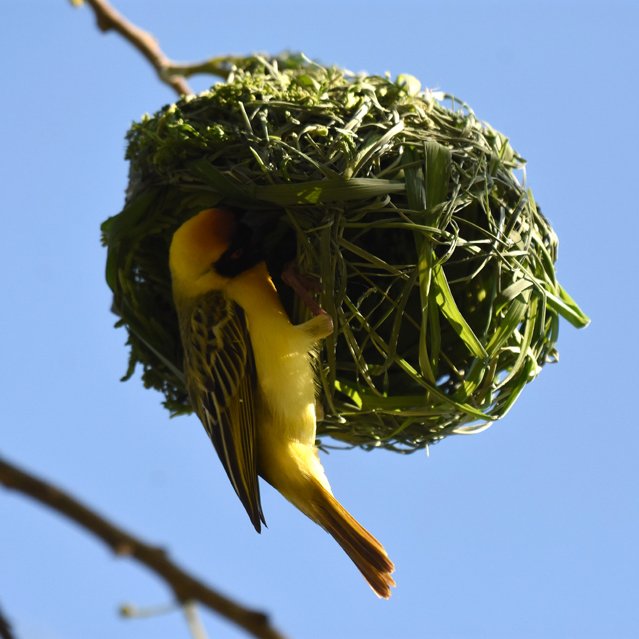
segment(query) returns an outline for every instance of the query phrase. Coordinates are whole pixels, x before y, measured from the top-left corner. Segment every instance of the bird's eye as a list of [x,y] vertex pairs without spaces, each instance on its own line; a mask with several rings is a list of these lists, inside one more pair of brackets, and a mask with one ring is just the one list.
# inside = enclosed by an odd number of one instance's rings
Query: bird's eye
[[238,248],[229,254],[229,258],[233,260],[236,260],[243,256],[244,252],[244,248]]

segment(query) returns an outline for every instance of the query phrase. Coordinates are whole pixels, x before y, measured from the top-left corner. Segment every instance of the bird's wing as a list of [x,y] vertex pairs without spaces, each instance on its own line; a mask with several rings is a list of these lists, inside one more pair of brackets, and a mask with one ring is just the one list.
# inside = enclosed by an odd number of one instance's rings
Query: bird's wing
[[194,408],[211,439],[230,480],[257,531],[260,532],[261,524],[265,522],[261,507],[257,470],[255,396],[256,374],[253,354],[244,313],[241,307],[217,290],[200,297],[193,307],[189,318],[184,318],[182,339],[185,353],[185,370],[190,398]]

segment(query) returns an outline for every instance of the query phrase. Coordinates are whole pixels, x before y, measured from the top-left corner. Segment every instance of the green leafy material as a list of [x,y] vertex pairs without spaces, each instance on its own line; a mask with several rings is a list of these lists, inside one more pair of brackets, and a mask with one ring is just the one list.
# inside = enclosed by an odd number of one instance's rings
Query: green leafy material
[[182,376],[182,353],[171,295],[167,257],[172,233],[186,219],[207,206],[232,206],[262,239],[267,260],[284,305],[295,322],[306,320],[308,311],[280,279],[282,265],[294,256],[301,271],[321,278],[320,304],[335,320],[336,331],[323,342],[317,362],[322,417],[317,432],[348,445],[411,452],[455,433],[476,433],[504,415],[546,362],[555,361],[559,316],[580,328],[590,321],[556,280],[557,237],[529,191],[516,177],[524,162],[504,135],[478,120],[469,108],[454,97],[429,93],[412,76],[386,77],[359,75],[317,64],[298,54],[276,58],[238,57],[211,60],[211,72],[227,72],[228,78],[198,96],[189,96],[134,124],[127,135],[130,181],[123,210],[103,224],[103,239],[108,248],[106,279],[114,294],[113,309],[127,331],[130,353],[126,379],[141,365],[144,384],[161,392],[172,414],[191,411]]

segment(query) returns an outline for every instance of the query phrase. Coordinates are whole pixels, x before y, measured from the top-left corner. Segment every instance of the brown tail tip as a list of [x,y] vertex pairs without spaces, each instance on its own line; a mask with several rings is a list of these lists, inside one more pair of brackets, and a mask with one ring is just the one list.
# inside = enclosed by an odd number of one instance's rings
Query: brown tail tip
[[395,586],[395,582],[391,575],[394,570],[394,566],[380,542],[358,523],[334,497],[318,483],[314,501],[314,518],[337,542],[353,561],[377,596],[384,599],[390,598],[391,588]]

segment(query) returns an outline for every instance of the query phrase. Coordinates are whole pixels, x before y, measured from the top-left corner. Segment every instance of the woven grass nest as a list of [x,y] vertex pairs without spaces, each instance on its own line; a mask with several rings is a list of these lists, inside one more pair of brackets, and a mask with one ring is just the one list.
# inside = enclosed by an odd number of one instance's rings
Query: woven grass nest
[[383,447],[404,452],[420,449],[450,434],[475,432],[503,416],[545,363],[555,359],[560,315],[579,328],[589,321],[554,276],[558,239],[524,183],[523,161],[502,134],[478,120],[468,106],[449,95],[422,91],[416,78],[357,75],[296,56],[277,59],[254,57],[233,60],[227,79],[198,96],[188,96],[133,125],[127,135],[131,178],[123,211],[103,223],[103,238],[108,249],[107,280],[113,292],[113,309],[127,330],[130,357],[126,380],[140,363],[143,383],[164,393],[164,404],[174,415],[191,411],[182,376],[182,354],[167,261],[171,235],[180,224],[203,208],[223,206],[242,212],[243,220],[263,237],[267,263],[294,324],[308,319],[308,310],[280,279],[283,264],[293,259],[302,273],[321,280],[320,304],[335,320],[336,332],[322,343],[317,360],[320,413],[318,435],[363,448]]

